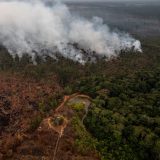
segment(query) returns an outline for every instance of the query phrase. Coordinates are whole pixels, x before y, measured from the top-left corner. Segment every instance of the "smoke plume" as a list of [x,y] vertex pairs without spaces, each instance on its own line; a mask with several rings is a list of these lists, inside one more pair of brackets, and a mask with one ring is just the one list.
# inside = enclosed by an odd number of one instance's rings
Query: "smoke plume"
[[0,1],[0,44],[4,45],[13,56],[17,54],[21,57],[24,53],[28,53],[34,58],[35,52],[42,56],[47,53],[50,56],[54,57],[56,52],[62,56],[73,60],[82,63],[86,63],[86,53],[94,53],[98,56],[104,56],[108,58],[115,56],[122,50],[128,50],[132,49],[135,51],[141,51],[141,45],[140,41],[133,39],[129,34],[116,32],[111,31],[108,26],[104,24],[102,18],[95,17],[90,21],[82,17],[76,16],[71,14],[68,8],[65,4],[59,3],[54,3],[50,7],[42,2],[21,1]]

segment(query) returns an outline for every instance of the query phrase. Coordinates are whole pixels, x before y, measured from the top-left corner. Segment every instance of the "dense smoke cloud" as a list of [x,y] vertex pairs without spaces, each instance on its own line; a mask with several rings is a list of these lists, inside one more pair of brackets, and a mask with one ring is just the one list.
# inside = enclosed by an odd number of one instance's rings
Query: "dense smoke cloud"
[[[29,53],[33,58],[35,53],[44,54],[45,49],[50,56],[55,56],[54,53],[57,52],[63,56],[71,59],[75,61],[79,61],[81,63],[85,63],[85,53],[94,51],[97,55],[104,56],[108,58],[118,55],[117,54],[121,50],[126,50],[133,49],[136,51],[141,51],[141,45],[139,41],[124,33],[112,32],[107,25],[103,24],[103,20],[101,18],[95,17],[90,21],[87,20],[81,17],[71,15],[70,11],[66,5],[59,3],[55,3],[51,6],[47,6],[42,2],[35,1],[33,4],[31,1],[25,2],[27,1],[0,1],[0,43],[6,47],[12,55],[18,54],[20,57],[24,53]],[[78,48],[70,44],[74,44],[78,44]],[[84,52],[80,49],[83,49],[88,52]]]

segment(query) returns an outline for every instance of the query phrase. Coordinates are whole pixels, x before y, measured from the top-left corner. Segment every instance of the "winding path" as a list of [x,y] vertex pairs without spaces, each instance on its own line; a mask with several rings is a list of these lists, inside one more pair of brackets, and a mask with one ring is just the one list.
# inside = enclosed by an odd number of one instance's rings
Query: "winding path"
[[[69,117],[64,117],[62,114],[61,110],[64,110],[65,112],[65,108],[67,111],[67,103],[71,104],[82,103],[85,105],[85,113],[83,117],[82,118],[82,124],[83,122],[86,117],[88,113],[88,109],[90,105],[92,100],[89,96],[81,94],[75,93],[75,94],[68,96],[64,96],[64,100],[63,101],[57,108],[54,112],[53,115],[53,117],[51,117],[46,120],[47,122],[48,127],[58,133],[58,137],[56,143],[53,155],[53,160],[56,160],[56,157],[59,145],[60,140],[64,133],[65,128],[66,128],[69,121]],[[54,126],[53,123],[53,118],[57,116],[62,116],[64,120],[63,124],[59,126]]]

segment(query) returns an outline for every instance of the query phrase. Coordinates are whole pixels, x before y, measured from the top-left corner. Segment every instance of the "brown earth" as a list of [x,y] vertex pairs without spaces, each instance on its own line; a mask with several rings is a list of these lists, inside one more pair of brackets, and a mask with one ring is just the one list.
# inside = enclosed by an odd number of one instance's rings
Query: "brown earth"
[[[59,131],[61,131],[61,127],[57,131],[49,125],[48,120],[53,117],[60,114],[66,117],[66,122],[64,126],[63,136],[61,138],[58,147],[56,155],[56,160],[98,160],[98,158],[94,151],[93,152],[82,155],[77,151],[74,144],[76,137],[73,127],[71,126],[70,119],[74,113],[71,109],[66,109],[66,104],[64,100],[56,111],[52,110],[48,113],[43,113],[38,109],[38,104],[42,102],[47,102],[50,98],[55,96],[58,93],[62,93],[62,89],[56,82],[55,78],[51,77],[49,82],[44,81],[39,82],[25,78],[15,75],[9,75],[1,74],[0,77],[0,160],[53,160],[53,157],[58,136],[59,136]],[[36,130],[31,130],[31,123],[33,119],[38,116],[42,116],[43,120],[40,126]],[[68,100],[66,96],[66,100]]]

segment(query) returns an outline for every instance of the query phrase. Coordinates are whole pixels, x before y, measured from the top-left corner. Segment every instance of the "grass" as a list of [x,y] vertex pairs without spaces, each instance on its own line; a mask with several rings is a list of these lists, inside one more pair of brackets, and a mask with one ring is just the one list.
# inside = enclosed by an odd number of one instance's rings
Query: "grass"
[[76,136],[75,145],[79,153],[80,152],[82,154],[87,154],[89,152],[95,151],[96,149],[96,145],[97,141],[93,138],[91,136],[87,131],[85,127],[82,123],[78,116],[74,116],[76,117],[73,117],[72,121],[72,125],[75,131]]

